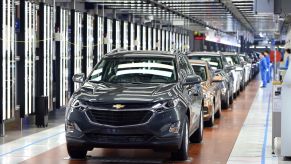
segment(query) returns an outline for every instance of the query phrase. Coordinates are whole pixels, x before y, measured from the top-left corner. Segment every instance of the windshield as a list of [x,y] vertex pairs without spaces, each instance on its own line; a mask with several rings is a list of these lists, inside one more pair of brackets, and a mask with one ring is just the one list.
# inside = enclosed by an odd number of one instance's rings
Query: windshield
[[207,61],[212,68],[213,70],[222,69],[223,69],[222,61],[220,56],[208,56],[205,55],[201,56],[190,56],[189,59],[200,60]]
[[226,59],[227,63],[233,65],[240,64],[238,57],[235,55],[229,55],[231,56],[226,56]]
[[89,79],[90,82],[98,82],[119,83],[172,83],[177,81],[177,78],[174,59],[170,58],[162,58],[132,57],[130,58],[106,58],[102,60],[94,70],[91,75]]
[[200,76],[202,79],[202,81],[206,81],[207,79],[206,67],[205,66],[197,65],[192,65],[193,68],[196,74]]

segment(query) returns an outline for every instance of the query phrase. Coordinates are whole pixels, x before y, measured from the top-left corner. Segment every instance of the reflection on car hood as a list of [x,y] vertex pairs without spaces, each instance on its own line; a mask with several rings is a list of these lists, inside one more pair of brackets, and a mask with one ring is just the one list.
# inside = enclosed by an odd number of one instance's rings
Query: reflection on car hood
[[170,99],[176,96],[177,88],[177,84],[120,84],[100,83],[96,84],[96,83],[87,82],[75,93],[77,99],[95,102],[150,102],[163,101],[161,100]]

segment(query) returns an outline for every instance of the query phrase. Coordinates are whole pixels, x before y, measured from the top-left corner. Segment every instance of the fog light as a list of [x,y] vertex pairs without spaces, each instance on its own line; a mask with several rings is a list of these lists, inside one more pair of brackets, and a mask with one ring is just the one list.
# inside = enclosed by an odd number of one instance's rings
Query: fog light
[[178,122],[171,124],[170,129],[169,127],[169,132],[177,134],[179,133],[180,126],[181,124],[179,120]]
[[74,122],[67,121],[66,126],[66,132],[71,133],[72,133],[76,130],[80,132],[81,132],[81,130],[78,125]]

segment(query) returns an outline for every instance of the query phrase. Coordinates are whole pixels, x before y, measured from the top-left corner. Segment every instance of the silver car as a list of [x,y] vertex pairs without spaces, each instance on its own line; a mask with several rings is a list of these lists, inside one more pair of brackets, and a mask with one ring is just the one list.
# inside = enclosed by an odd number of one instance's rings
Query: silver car
[[244,90],[245,86],[244,68],[242,66],[240,62],[240,60],[238,54],[234,52],[223,52],[223,56],[224,55],[227,62],[229,64],[235,67],[235,70],[232,70],[232,71],[234,78],[234,87],[233,92],[234,90],[234,96],[237,97],[235,96],[239,95],[240,91]]

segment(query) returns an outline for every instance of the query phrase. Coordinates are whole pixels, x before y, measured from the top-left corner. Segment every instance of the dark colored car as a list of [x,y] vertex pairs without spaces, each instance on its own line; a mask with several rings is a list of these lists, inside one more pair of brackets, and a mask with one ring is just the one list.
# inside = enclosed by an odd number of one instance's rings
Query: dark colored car
[[191,64],[196,74],[200,76],[202,79],[201,86],[202,84],[204,99],[203,98],[204,112],[204,120],[207,126],[211,127],[213,126],[215,122],[215,118],[220,118],[221,114],[221,93],[222,85],[219,83],[223,81],[223,77],[218,75],[216,76],[214,72],[208,63],[208,62],[200,60],[190,60],[190,64]]
[[74,82],[82,83],[82,85],[72,96],[67,106],[66,119],[66,135],[68,154],[73,158],[85,158],[87,152],[95,148],[140,148],[153,149],[159,151],[163,150],[172,152],[172,158],[179,160],[184,160],[188,158],[188,147],[189,141],[197,143],[201,142],[203,135],[203,108],[202,103],[203,95],[200,83],[201,79],[194,71],[185,55],[180,54],[155,51],[120,51],[106,55],[94,68],[90,75],[85,79],[84,74],[78,74],[73,77]]
[[232,105],[233,100],[234,78],[232,72],[235,68],[234,67],[227,64],[225,57],[219,52],[215,53],[216,52],[194,52],[188,54],[188,58],[191,60],[200,60],[207,61],[211,67],[215,72],[215,73],[220,75],[223,76],[223,80],[221,84],[222,85],[221,94],[222,108],[228,108],[231,103]]

